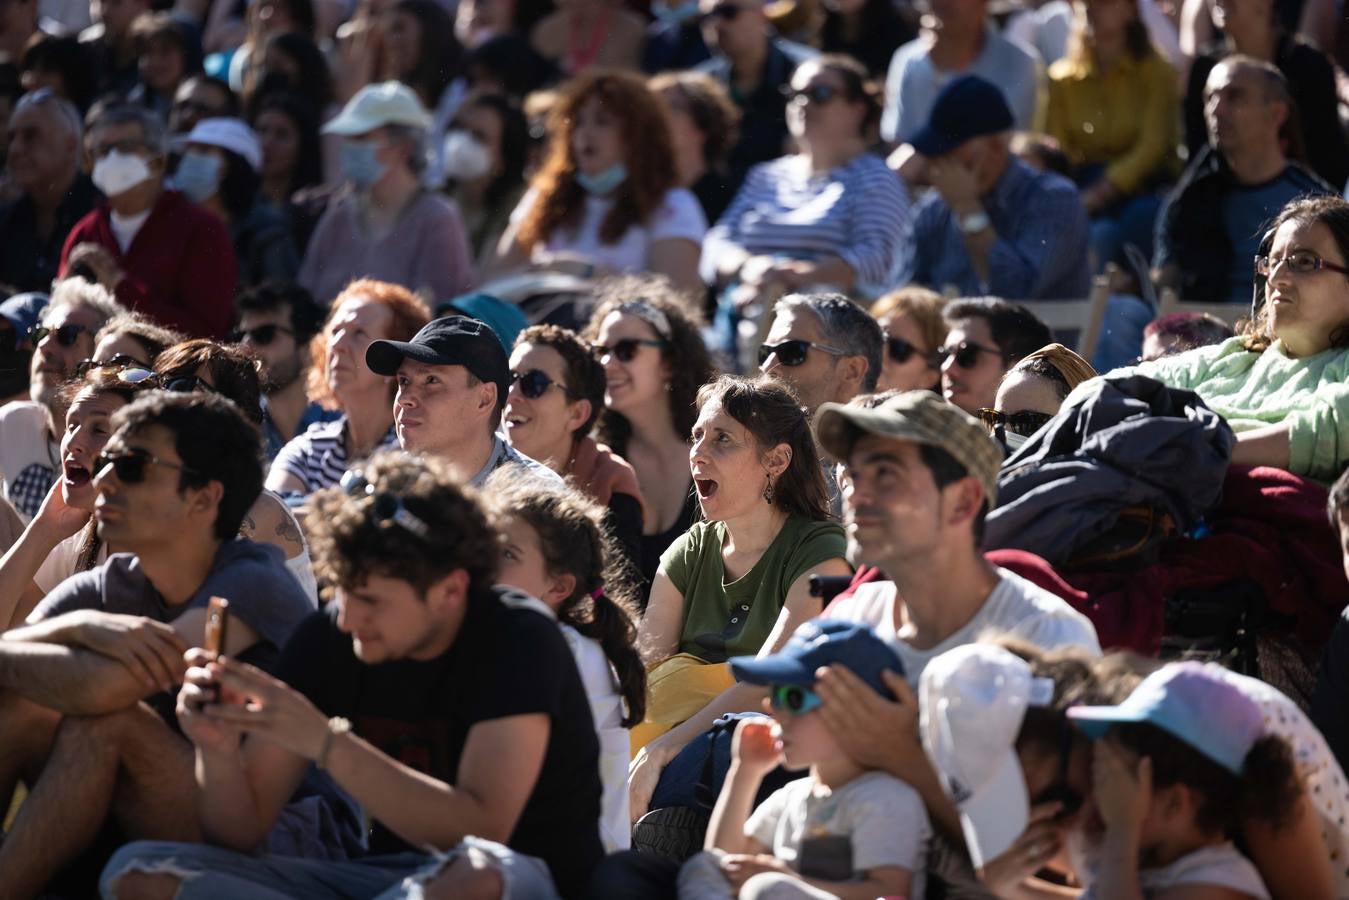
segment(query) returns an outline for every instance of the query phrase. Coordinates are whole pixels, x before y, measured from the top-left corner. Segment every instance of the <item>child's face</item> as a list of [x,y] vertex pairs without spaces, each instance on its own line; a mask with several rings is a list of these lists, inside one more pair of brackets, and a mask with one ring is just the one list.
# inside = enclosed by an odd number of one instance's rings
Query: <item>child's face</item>
[[818,708],[798,715],[786,709],[776,708],[771,710],[776,722],[774,733],[780,743],[784,764],[791,769],[803,769],[819,763],[839,759],[842,755],[842,751],[834,737],[825,725]]

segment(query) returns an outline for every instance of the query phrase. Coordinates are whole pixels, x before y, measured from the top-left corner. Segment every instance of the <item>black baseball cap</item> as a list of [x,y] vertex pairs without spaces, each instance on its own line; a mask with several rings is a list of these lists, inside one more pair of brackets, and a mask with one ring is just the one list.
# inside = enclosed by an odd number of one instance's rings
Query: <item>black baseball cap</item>
[[945,155],[966,141],[976,137],[1008,131],[1013,127],[1013,118],[1006,99],[1000,89],[989,81],[974,75],[963,75],[950,82],[937,96],[926,124],[910,141],[914,149],[925,156],[933,157]]
[[428,365],[440,366],[461,365],[481,381],[496,383],[498,406],[504,406],[510,383],[509,363],[504,348],[493,330],[485,322],[465,316],[447,316],[433,320],[425,326],[408,342],[378,340],[371,343],[366,350],[367,367],[378,375],[395,376],[404,358],[409,358]]

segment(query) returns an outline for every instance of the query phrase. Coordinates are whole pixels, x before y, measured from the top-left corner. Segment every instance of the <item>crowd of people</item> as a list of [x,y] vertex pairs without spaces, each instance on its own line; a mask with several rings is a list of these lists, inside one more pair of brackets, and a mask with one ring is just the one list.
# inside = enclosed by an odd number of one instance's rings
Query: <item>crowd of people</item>
[[[362,0],[6,0],[0,22],[0,898],[557,898],[1349,900],[1349,204],[1348,21],[1336,0],[1023,0],[785,0]],[[1083,301],[1104,284],[1099,339],[1046,323],[1045,303]]]

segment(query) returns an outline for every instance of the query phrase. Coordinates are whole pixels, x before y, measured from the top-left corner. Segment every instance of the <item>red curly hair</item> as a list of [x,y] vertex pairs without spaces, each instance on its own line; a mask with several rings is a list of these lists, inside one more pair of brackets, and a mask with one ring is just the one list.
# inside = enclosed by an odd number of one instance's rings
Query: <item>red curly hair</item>
[[600,226],[600,238],[606,243],[617,243],[629,228],[647,223],[659,207],[668,191],[677,184],[670,136],[658,96],[650,90],[640,76],[612,70],[597,70],[585,73],[566,84],[549,118],[550,145],[545,161],[531,184],[537,196],[517,235],[521,246],[529,252],[561,227],[577,227],[584,211],[585,192],[575,178],[576,166],[571,147],[574,126],[580,107],[592,97],[598,97],[608,113],[618,119],[629,175],[615,195],[615,203]]
[[366,298],[390,308],[392,318],[386,338],[395,341],[409,341],[432,318],[428,305],[416,295],[401,285],[366,278],[353,281],[335,298],[323,327],[312,339],[310,345],[311,366],[307,376],[309,398],[328,410],[340,409],[340,404],[327,383],[328,343],[332,316],[345,301],[354,297]]

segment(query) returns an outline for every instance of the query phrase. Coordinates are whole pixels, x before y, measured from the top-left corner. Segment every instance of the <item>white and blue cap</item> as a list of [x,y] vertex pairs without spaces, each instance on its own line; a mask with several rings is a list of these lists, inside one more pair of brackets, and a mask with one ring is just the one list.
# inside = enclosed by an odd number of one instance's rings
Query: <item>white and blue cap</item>
[[823,666],[843,665],[883,696],[893,699],[893,695],[881,675],[886,669],[903,676],[903,664],[895,651],[868,626],[844,620],[816,619],[800,625],[780,651],[765,657],[741,656],[729,659],[731,670],[737,680],[753,684],[809,685],[814,683],[816,670]]
[[1148,723],[1172,735],[1236,775],[1242,774],[1247,753],[1266,731],[1260,707],[1225,677],[1221,668],[1213,663],[1184,662],[1168,664],[1145,678],[1123,702],[1115,706],[1070,708],[1067,714],[1085,735],[1093,740],[1104,736],[1113,725],[1128,723]]

